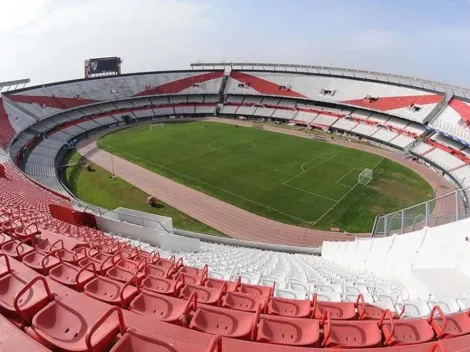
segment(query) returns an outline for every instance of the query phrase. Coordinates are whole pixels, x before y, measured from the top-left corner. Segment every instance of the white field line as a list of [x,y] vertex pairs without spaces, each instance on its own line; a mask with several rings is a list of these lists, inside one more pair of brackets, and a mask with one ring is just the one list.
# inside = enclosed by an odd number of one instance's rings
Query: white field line
[[353,171],[357,169],[360,169],[358,168],[353,168],[349,171],[334,183],[347,188],[353,188],[351,187],[340,183],[341,180],[343,179]]
[[309,171],[332,159],[338,155],[339,154],[336,154],[326,159],[311,167],[306,170],[303,169],[304,166],[307,162],[303,164],[302,164],[301,168],[303,171],[287,180],[282,183],[284,185],[300,176]]
[[[331,207],[318,219],[314,222],[310,222],[314,225],[317,223],[332,210],[349,194],[352,190],[356,188],[356,187],[359,183],[358,182],[347,192]],[[372,169],[375,169],[384,159],[384,157],[382,157],[374,166]]]
[[[124,154],[127,154],[133,157],[154,165],[170,171],[186,178],[191,179],[200,183],[208,186],[212,188],[234,196],[259,206],[278,213],[305,223],[310,223],[309,221],[299,218],[270,207],[257,202],[234,193],[205,182],[197,179],[193,177],[169,168],[164,165],[158,164],[132,154],[132,153],[127,152],[114,147],[109,147]],[[265,138],[267,137],[262,137]]]
[[[186,160],[193,158],[210,153],[212,152],[221,150],[246,143],[253,143],[254,145],[253,141],[261,139],[263,139],[271,137],[273,135],[269,135],[269,136],[260,137],[253,140],[245,141],[238,142],[230,145],[218,148],[213,149],[209,146],[216,141],[209,142],[208,147],[210,150],[199,153],[172,161],[165,164],[159,166],[165,166],[180,162]],[[250,149],[246,151],[254,149],[257,147]]]
[[337,199],[333,199],[316,193],[300,188],[293,186],[289,184],[284,184],[284,186],[290,187],[297,190],[314,195],[315,196],[323,198],[331,201],[335,202],[339,201]]

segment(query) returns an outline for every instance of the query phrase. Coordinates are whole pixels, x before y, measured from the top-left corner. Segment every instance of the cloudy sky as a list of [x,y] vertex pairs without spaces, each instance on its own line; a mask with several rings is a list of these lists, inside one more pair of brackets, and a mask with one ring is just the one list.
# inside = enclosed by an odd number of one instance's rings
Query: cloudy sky
[[83,77],[83,61],[89,57],[118,56],[123,58],[123,73],[167,69],[186,69],[193,61],[242,61],[311,64],[367,69],[414,76],[470,87],[470,0],[243,0],[16,0],[12,1],[0,0],[0,81],[29,77],[33,84]]

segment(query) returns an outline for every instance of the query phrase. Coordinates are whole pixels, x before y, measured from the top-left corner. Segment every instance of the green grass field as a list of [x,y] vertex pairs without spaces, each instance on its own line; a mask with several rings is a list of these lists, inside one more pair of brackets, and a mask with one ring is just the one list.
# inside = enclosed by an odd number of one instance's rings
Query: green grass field
[[[355,232],[370,232],[376,214],[392,211],[432,198],[433,190],[422,177],[405,167],[376,155],[323,142],[262,130],[208,122],[195,122],[176,124],[165,124],[163,128],[150,130],[147,124],[109,134],[98,141],[99,147],[111,152],[155,172],[254,213],[282,222],[311,228],[326,229],[337,227],[344,231]],[[366,186],[357,183],[359,173],[366,168],[374,169],[374,181]]]
[[119,207],[124,207],[170,217],[172,218],[174,227],[181,229],[220,236],[224,236],[222,233],[196,220],[163,202],[159,201],[157,206],[151,207],[145,204],[148,195],[139,189],[119,178],[111,179],[111,173],[92,163],[94,172],[87,171],[84,166],[89,161],[76,152],[69,155],[67,163],[72,166],[67,168],[64,181],[68,188],[79,198],[89,203],[108,209],[115,209]]

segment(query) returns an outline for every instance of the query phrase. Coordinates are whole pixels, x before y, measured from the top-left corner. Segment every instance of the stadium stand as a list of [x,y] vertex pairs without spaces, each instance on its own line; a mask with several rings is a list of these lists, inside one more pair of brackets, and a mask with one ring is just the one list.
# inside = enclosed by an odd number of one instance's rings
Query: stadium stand
[[[202,241],[200,251],[171,251],[103,232],[94,226],[86,226],[85,216],[100,216],[75,210],[72,201],[56,177],[56,156],[63,146],[91,131],[124,122],[124,116],[141,119],[157,116],[211,114],[215,112],[224,71],[196,70],[129,75],[120,77],[73,81],[10,92],[0,99],[0,257],[0,351],[239,351],[276,352],[321,350],[325,348],[379,351],[470,351],[470,293],[468,289],[468,253],[467,219],[398,236],[342,242],[324,242],[319,256],[242,247]],[[305,126],[323,126],[380,141],[403,150],[413,145],[410,152],[462,181],[460,186],[469,184],[470,168],[461,119],[466,121],[466,102],[454,98],[436,119],[427,124],[428,115],[443,99],[443,92],[372,81],[293,73],[253,72],[243,69],[232,71],[223,94],[225,103],[218,112],[223,115],[273,118]],[[438,128],[440,121],[450,124],[449,128]],[[460,110],[458,119],[449,116]],[[432,134],[439,129],[448,135]],[[22,166],[31,179],[17,167]]]

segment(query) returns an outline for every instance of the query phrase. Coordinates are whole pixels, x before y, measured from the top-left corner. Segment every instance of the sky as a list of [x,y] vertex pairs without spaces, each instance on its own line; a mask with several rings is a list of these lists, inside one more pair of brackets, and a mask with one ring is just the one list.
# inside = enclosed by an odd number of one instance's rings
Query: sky
[[470,0],[205,0],[0,0],[0,81],[28,78],[35,84],[79,78],[83,78],[83,63],[86,58],[118,56],[123,58],[122,73],[178,69],[188,69],[191,62],[254,62],[320,65],[362,69],[406,75],[470,87]]

